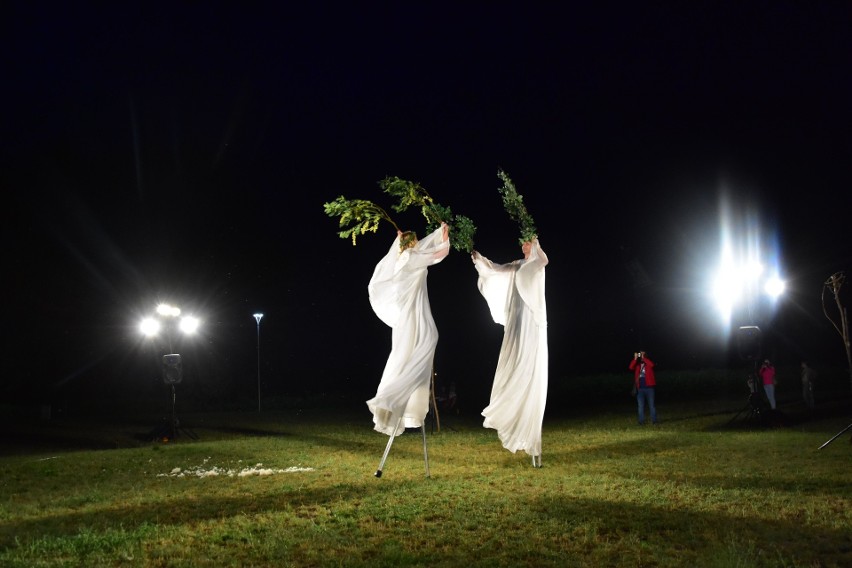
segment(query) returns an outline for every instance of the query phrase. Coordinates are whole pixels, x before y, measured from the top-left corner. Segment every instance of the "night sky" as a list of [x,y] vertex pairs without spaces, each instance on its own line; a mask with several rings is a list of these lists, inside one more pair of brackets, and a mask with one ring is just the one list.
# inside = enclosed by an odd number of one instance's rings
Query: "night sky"
[[[436,200],[476,222],[476,248],[497,263],[521,257],[517,227],[501,209],[497,171],[504,168],[523,195],[548,256],[547,291],[552,384],[582,373],[622,372],[635,349],[645,349],[663,370],[727,366],[734,358],[728,333],[739,325],[761,324],[768,354],[788,365],[807,357],[820,365],[844,365],[841,340],[821,311],[820,296],[825,278],[852,265],[848,225],[852,168],[852,8],[844,2],[675,2],[626,7],[621,3],[396,3],[380,9],[313,2],[310,8],[276,3],[153,3],[99,9],[4,3],[2,157],[6,297],[3,395],[28,400],[78,393],[144,393],[158,377],[157,359],[167,348],[141,339],[136,324],[160,301],[172,302],[203,319],[201,336],[171,346],[184,356],[186,380],[197,396],[218,399],[255,396],[257,364],[256,310],[266,313],[260,327],[263,390],[272,394],[346,393],[357,401],[372,397],[390,348],[390,331],[371,313],[366,288],[373,269],[396,235],[390,224],[352,244],[338,237],[336,220],[325,216],[322,205],[340,195],[391,205],[377,185],[387,175],[420,182]],[[476,288],[476,273],[466,253],[456,251],[429,272],[430,298],[440,334],[435,370],[485,406],[502,334]],[[777,265],[789,286],[777,307],[721,323],[708,296],[709,277],[719,261],[723,226],[777,253]],[[396,215],[398,224],[424,234],[423,218],[413,212]]]

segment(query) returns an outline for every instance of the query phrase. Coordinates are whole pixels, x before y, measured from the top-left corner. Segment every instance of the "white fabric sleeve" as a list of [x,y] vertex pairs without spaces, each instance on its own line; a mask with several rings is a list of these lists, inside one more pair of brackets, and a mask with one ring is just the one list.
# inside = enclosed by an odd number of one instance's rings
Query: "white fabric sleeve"
[[[443,242],[443,229],[440,227],[418,242],[414,247],[405,251],[410,253],[407,257],[405,263],[410,268],[428,267],[441,261],[448,255],[450,246],[449,240]],[[396,268],[401,270],[401,265]]]
[[397,275],[403,269],[414,270],[436,264],[445,258],[449,252],[449,241],[442,241],[442,228],[440,227],[429,235],[420,241],[413,247],[400,252],[400,240],[399,236],[395,239],[387,253],[378,263],[368,286],[369,299],[374,312],[388,327],[395,327],[400,315],[400,292],[397,281]]
[[536,325],[543,327],[547,327],[547,317],[545,295],[545,267],[548,263],[549,259],[541,248],[536,238],[532,244],[529,258],[524,261],[518,270],[515,280],[520,296],[533,312]]
[[486,301],[494,321],[505,326],[507,319],[507,310],[511,291],[513,284],[514,271],[512,265],[504,265],[496,264],[480,254],[474,257],[474,265],[479,275],[477,284],[480,292]]
[[398,235],[386,254],[376,266],[368,286],[369,299],[374,313],[387,325],[393,328],[398,320],[400,312],[396,286],[394,285],[393,278],[400,255],[399,250],[400,239]]

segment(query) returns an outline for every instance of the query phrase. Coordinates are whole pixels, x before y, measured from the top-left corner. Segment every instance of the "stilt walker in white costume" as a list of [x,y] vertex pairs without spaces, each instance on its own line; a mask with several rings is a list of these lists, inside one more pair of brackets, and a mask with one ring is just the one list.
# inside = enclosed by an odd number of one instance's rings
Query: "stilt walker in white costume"
[[354,246],[357,236],[376,231],[381,221],[387,221],[397,229],[397,236],[387,253],[376,266],[368,287],[370,303],[377,316],[392,329],[392,348],[375,396],[366,403],[373,416],[374,429],[390,437],[375,476],[380,477],[395,436],[402,434],[406,428],[420,427],[422,431],[426,477],[430,477],[424,421],[428,412],[433,373],[433,361],[438,339],[438,332],[432,316],[427,287],[428,267],[442,261],[447,256],[450,246],[449,234],[453,232],[452,247],[470,253],[473,249],[473,237],[476,227],[468,217],[453,214],[450,208],[437,203],[420,184],[395,177],[389,177],[379,182],[383,192],[398,199],[394,210],[400,213],[413,206],[419,207],[429,226],[437,227],[420,242],[413,232],[402,232],[386,211],[372,201],[361,199],[347,199],[343,195],[323,205],[326,215],[339,218],[339,237],[351,239]]
[[[403,233],[399,232],[386,255],[377,265],[368,287],[371,306],[378,317],[392,329],[392,348],[375,396],[366,402],[373,415],[374,429],[391,437],[388,443],[388,451],[394,437],[403,433],[406,428],[422,428],[428,408],[433,361],[438,339],[438,332],[432,316],[427,289],[427,268],[443,260],[449,252],[448,226],[444,223],[420,242],[414,239],[401,246]],[[375,475],[380,477],[387,450]]]
[[489,404],[483,411],[484,427],[496,429],[502,445],[513,453],[522,450],[531,456],[533,467],[541,467],[542,443],[542,426],[547,394],[548,371],[547,317],[545,295],[545,267],[549,261],[539,243],[532,220],[508,177],[500,171],[504,184],[502,191],[506,209],[521,225],[523,259],[504,264],[494,263],[474,250],[471,257],[478,274],[478,287],[487,303],[494,321],[504,326],[504,333]]

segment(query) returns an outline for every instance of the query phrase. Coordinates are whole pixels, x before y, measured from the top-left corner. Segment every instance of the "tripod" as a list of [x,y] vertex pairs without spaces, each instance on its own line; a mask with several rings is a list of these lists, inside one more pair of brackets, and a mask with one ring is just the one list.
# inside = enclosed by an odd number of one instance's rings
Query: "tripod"
[[[845,429],[839,432],[834,436],[823,444],[817,449],[822,449],[827,446],[843,434],[851,429],[852,429],[852,423],[850,423]],[[850,438],[850,442],[852,442],[852,438]]]
[[750,392],[746,405],[735,415],[731,419],[728,423],[729,425],[746,412],[745,419],[750,422],[755,421],[764,421],[767,410],[757,390],[757,382],[753,376],[749,376],[747,382]]
[[171,387],[171,417],[170,421],[164,419],[165,423],[152,431],[151,436],[153,440],[159,440],[168,441],[176,439],[181,432],[192,439],[198,439],[198,436],[190,430],[181,427],[176,412],[176,393],[175,384],[181,382],[182,378],[182,369],[181,356],[178,354],[168,354],[163,357],[163,382]]
[[176,392],[175,385],[171,383],[171,415],[170,419],[164,419],[164,423],[160,426],[154,429],[151,433],[151,438],[155,440],[170,441],[174,440],[182,434],[194,440],[199,438],[192,430],[182,427],[176,413]]
[[171,384],[171,419],[164,419],[164,424],[152,431],[152,440],[174,441],[181,433],[194,440],[198,440],[198,436],[192,430],[182,427],[176,413],[176,392],[175,385]]

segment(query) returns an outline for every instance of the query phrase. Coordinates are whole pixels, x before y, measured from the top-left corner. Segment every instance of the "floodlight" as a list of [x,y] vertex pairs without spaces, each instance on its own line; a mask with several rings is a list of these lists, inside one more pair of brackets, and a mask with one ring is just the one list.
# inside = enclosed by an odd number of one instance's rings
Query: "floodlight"
[[751,260],[744,265],[742,269],[744,279],[748,282],[753,282],[758,280],[760,276],[763,272],[764,267],[761,263],[755,260]]
[[765,291],[768,295],[774,299],[782,295],[785,290],[785,282],[776,276],[774,276],[767,281],[765,285]]
[[719,307],[723,309],[736,303],[742,294],[742,287],[741,283],[734,274],[727,272],[722,272],[717,277],[713,287],[713,294]]
[[740,270],[736,266],[731,258],[725,256],[719,269],[712,287],[712,292],[718,309],[726,323],[730,319],[733,308],[740,299],[743,293],[743,284]]
[[198,319],[194,317],[190,316],[184,316],[180,321],[179,327],[182,332],[186,334],[191,334],[196,332],[200,323]]
[[155,335],[159,332],[160,328],[160,323],[156,319],[152,318],[145,318],[140,325],[140,331],[145,335],[150,337]]
[[164,303],[157,306],[157,313],[163,316],[170,317],[176,317],[180,315],[181,311],[179,308]]
[[708,299],[712,299],[726,328],[735,317],[752,326],[759,320],[766,321],[767,314],[777,307],[777,300],[785,287],[779,276],[781,272],[778,245],[775,236],[761,228],[760,217],[755,207],[747,203],[730,203],[728,193],[723,190],[720,214],[720,243],[719,258],[715,273],[709,283]]

